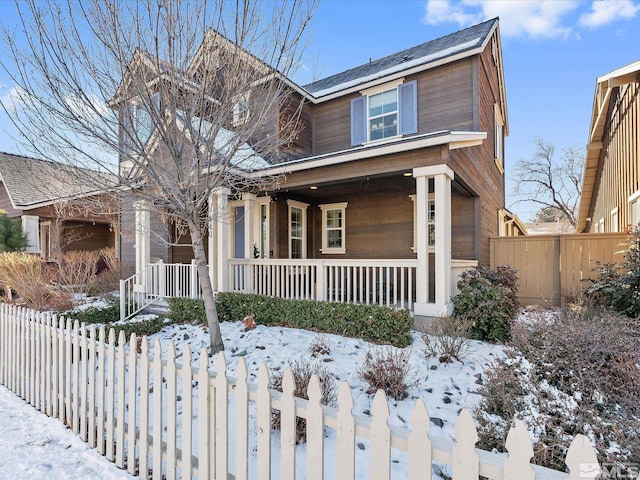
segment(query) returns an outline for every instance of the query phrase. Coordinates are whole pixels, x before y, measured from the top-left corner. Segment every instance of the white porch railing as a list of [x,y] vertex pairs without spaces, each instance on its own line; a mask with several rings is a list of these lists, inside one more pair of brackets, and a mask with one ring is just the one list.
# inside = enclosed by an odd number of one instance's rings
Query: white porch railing
[[147,307],[162,300],[167,297],[201,298],[201,291],[195,262],[188,264],[167,264],[160,261],[149,265],[145,269],[126,279],[120,281],[120,319],[124,320],[132,317]]
[[328,260],[294,259],[229,259],[229,291],[252,293],[290,299],[302,299],[348,303],[376,304],[404,308],[412,310],[415,302],[415,281],[417,261],[400,259],[378,260]]

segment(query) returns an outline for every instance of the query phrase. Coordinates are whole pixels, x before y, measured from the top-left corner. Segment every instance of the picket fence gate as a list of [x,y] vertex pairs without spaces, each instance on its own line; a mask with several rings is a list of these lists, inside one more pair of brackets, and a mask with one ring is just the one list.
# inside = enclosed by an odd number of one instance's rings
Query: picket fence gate
[[[336,457],[330,474],[341,479],[361,477],[362,462],[356,462],[356,437],[369,440],[368,470],[371,478],[389,479],[392,473],[391,458],[393,448],[405,452],[409,479],[428,479],[432,478],[432,462],[449,465],[454,480],[476,479],[480,476],[498,480],[574,480],[593,477],[600,470],[594,450],[586,436],[577,435],[569,448],[566,460],[569,474],[529,464],[534,452],[524,424],[517,420],[506,440],[507,454],[491,453],[474,448],[479,437],[468,410],[461,411],[455,427],[455,440],[430,435],[430,418],[423,401],[417,400],[409,420],[410,428],[389,427],[389,408],[384,391],[378,391],[373,400],[370,416],[352,415],[353,401],[347,382],[339,388],[337,408],[322,407],[319,381],[313,376],[308,389],[309,401],[293,397],[294,381],[290,370],[284,370],[283,392],[269,390],[269,372],[264,364],[260,365],[257,385],[250,383],[244,358],[239,358],[235,379],[226,376],[226,357],[221,353],[215,362],[216,374],[209,371],[209,357],[203,348],[194,367],[190,349],[185,347],[181,364],[177,364],[174,345],[170,342],[163,360],[160,340],[155,341],[152,356],[145,338],[139,339],[133,333],[128,344],[122,331],[117,342],[112,328],[106,336],[104,328],[86,327],[68,319],[4,304],[0,308],[0,382],[43,413],[60,419],[93,448],[132,474],[155,479],[228,478],[270,478],[273,474],[285,479],[305,476],[309,479],[322,479],[325,474],[324,429],[335,429]],[[307,420],[306,466],[296,466],[296,416]],[[272,429],[272,409],[281,410],[281,431],[275,435]],[[277,438],[281,455],[275,460]],[[250,451],[255,451],[256,459],[250,459]]]

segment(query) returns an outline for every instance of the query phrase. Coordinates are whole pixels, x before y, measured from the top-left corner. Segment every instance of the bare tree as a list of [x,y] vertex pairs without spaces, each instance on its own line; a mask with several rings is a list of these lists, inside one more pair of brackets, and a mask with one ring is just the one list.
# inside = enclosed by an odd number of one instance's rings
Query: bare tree
[[560,158],[556,158],[556,149],[553,144],[537,137],[534,141],[536,149],[531,159],[521,159],[517,161],[513,176],[516,183],[513,192],[521,197],[516,203],[531,201],[545,208],[556,209],[575,228],[577,224],[577,210],[581,191],[584,162],[584,155],[576,145],[564,150]]
[[16,25],[2,27],[9,56],[1,63],[14,82],[14,105],[3,105],[22,135],[21,142],[38,156],[114,173],[127,200],[120,203],[123,209],[136,204],[159,214],[168,223],[180,224],[189,230],[209,326],[212,354],[224,349],[205,254],[205,228],[218,215],[210,200],[218,192],[230,190],[231,195],[258,188],[266,181],[249,173],[265,166],[267,161],[276,161],[298,132],[298,117],[304,97],[288,80],[300,62],[304,44],[304,34],[314,8],[313,0],[254,0],[224,1],[142,0],[134,3],[109,0],[28,0],[16,3],[20,18]]

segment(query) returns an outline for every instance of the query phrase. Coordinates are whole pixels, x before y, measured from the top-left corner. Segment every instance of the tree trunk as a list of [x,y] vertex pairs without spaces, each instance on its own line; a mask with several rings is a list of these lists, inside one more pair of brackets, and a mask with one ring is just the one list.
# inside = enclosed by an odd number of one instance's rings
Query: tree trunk
[[210,349],[209,354],[214,355],[224,350],[224,344],[221,334],[214,293],[211,284],[205,251],[203,235],[198,225],[189,222],[190,231],[194,256],[198,273],[199,281],[203,296],[205,311],[210,337]]

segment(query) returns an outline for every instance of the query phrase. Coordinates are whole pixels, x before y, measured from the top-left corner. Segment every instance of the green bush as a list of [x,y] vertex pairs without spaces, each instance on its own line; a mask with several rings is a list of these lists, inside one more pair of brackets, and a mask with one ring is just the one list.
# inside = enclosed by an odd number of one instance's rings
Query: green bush
[[92,307],[79,311],[69,311],[62,313],[66,317],[81,323],[92,324],[109,324],[120,320],[120,307],[119,298],[114,298],[104,307]]
[[258,295],[237,293],[217,293],[216,300],[219,318],[223,321],[238,321],[250,314],[255,314],[256,323],[266,325],[276,325],[322,332],[358,338],[377,343],[391,344],[397,347],[404,347],[412,343],[411,332],[413,321],[408,311],[373,305],[346,304],[303,300],[288,300]]
[[151,319],[137,322],[114,325],[110,326],[115,329],[116,338],[118,338],[120,331],[124,331],[126,339],[128,341],[132,333],[136,333],[137,337],[148,336],[159,332],[165,326],[169,325],[169,323],[165,323],[164,319],[157,317]]
[[585,292],[588,298],[619,313],[635,318],[640,317],[640,226],[636,226],[630,233],[626,245],[625,261],[619,265],[597,263],[594,269],[598,274],[598,278],[592,282]]
[[198,323],[205,324],[207,323],[204,305],[204,301],[186,298],[173,297],[168,299],[169,307],[169,313],[168,318],[175,323]]
[[514,270],[507,266],[502,266],[492,269],[480,266],[463,272],[458,283],[459,294],[453,298],[455,316],[470,326],[470,336],[475,339],[486,341],[503,341],[509,338],[512,321],[516,317],[519,306],[517,299],[517,277]]

